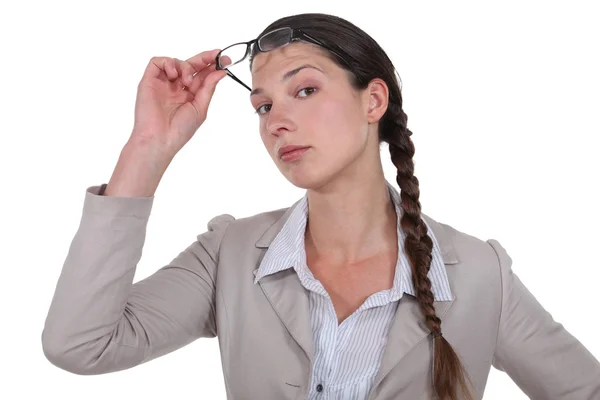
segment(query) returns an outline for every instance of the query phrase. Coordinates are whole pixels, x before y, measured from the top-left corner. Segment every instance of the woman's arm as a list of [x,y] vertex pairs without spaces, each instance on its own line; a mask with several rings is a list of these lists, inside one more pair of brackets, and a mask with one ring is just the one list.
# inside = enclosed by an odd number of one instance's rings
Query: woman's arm
[[600,364],[586,348],[546,311],[512,271],[512,259],[498,241],[491,239],[487,241],[495,251],[498,257],[502,281],[502,305],[501,318],[493,366],[499,370],[505,371],[521,389],[533,400],[600,400]]
[[87,190],[80,226],[70,246],[45,323],[42,339],[44,353],[51,363],[65,370],[78,374],[99,374],[126,369],[168,353],[185,345],[200,337],[216,337],[215,314],[215,279],[220,242],[233,217],[226,214],[210,219],[207,231],[199,235],[196,240],[169,263],[147,278],[132,284],[137,264],[141,258],[153,197],[128,198],[124,197],[100,196],[97,185]]

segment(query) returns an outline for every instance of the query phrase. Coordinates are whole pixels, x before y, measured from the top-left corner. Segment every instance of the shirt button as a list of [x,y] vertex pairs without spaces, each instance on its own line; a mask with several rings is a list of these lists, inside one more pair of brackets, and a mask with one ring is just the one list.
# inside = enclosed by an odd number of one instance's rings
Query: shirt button
[[318,384],[316,387],[317,392],[322,392],[323,390],[323,386],[322,384]]

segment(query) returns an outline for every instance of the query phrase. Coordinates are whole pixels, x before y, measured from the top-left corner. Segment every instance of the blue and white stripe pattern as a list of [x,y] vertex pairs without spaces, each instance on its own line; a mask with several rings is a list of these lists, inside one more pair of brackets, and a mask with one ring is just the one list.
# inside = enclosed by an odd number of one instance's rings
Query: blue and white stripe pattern
[[[269,247],[260,265],[255,278],[255,284],[263,277],[290,268],[294,268],[303,286],[308,290],[311,321],[315,354],[313,371],[308,399],[363,400],[367,397],[379,368],[387,340],[387,333],[392,322],[398,302],[404,293],[414,296],[414,291],[411,280],[411,270],[409,261],[404,251],[404,241],[405,235],[400,226],[401,209],[399,205],[399,192],[386,180],[398,217],[398,242],[399,254],[392,288],[372,294],[354,313],[339,324],[331,299],[321,283],[315,279],[306,262],[304,237],[308,213],[308,199],[306,195],[298,203],[281,230]],[[450,301],[452,296],[444,264],[438,243],[429,225],[425,222],[433,242],[432,262],[429,275],[435,300]]]

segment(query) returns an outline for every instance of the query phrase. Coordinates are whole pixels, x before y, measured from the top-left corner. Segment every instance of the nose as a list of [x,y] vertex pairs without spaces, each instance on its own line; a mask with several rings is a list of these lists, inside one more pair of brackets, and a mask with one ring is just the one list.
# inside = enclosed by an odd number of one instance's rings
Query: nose
[[289,111],[286,110],[286,108],[280,105],[276,107],[272,105],[269,111],[267,120],[266,127],[268,133],[274,135],[278,135],[286,131],[291,131],[295,129],[295,125],[291,120]]

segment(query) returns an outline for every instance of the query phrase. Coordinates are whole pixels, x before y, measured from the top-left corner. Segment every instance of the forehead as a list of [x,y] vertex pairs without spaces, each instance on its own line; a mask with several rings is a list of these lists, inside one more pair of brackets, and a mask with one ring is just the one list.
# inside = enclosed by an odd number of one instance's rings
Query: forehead
[[325,50],[316,45],[302,42],[298,42],[264,53],[258,53],[253,60],[251,72],[253,87],[270,78],[277,78],[293,66],[300,63],[309,63],[321,69],[326,72],[331,69],[333,63],[326,55]]

